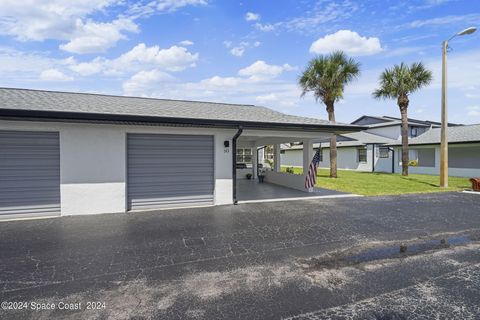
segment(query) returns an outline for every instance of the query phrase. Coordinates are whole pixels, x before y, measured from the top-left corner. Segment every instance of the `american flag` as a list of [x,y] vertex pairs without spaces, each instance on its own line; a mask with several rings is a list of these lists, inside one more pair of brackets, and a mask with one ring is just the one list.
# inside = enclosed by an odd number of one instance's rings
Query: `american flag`
[[317,170],[320,160],[320,150],[318,149],[315,154],[309,167],[309,169],[305,179],[305,189],[309,189],[314,187],[316,183],[316,174]]

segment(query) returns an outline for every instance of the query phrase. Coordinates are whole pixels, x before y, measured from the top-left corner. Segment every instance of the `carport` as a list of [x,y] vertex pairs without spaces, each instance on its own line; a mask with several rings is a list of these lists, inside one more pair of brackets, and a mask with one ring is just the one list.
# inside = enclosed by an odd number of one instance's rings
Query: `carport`
[[[328,139],[332,136],[332,132],[307,130],[303,131],[290,131],[242,130],[241,134],[236,141],[236,151],[245,150],[251,150],[251,166],[245,168],[239,169],[238,164],[242,158],[237,155],[235,162],[236,199],[239,203],[295,200],[309,198],[338,197],[352,196],[351,195],[331,190],[316,188],[309,190],[305,189],[304,185],[306,174],[314,154],[313,141]],[[303,146],[303,174],[292,174],[281,171],[281,163],[280,156],[282,144],[300,142]],[[263,154],[266,146],[273,146],[273,167],[266,167],[263,161]],[[263,184],[258,178],[259,171],[264,175],[264,179]],[[251,175],[251,179],[244,178],[249,172]]]

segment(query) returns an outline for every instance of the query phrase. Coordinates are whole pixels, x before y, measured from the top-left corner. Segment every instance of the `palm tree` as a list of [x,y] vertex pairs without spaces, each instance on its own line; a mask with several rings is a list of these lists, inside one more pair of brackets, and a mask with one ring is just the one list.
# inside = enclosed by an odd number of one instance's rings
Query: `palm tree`
[[[314,96],[317,101],[321,101],[325,104],[328,115],[329,121],[335,122],[335,113],[334,104],[343,97],[344,88],[346,84],[358,77],[360,73],[360,64],[351,58],[349,58],[341,51],[336,51],[328,55],[320,55],[310,61],[308,65],[299,78],[299,84],[302,90],[302,97],[308,92],[313,92]],[[337,178],[337,159],[336,136],[332,135],[330,142],[330,178]]]
[[409,66],[402,62],[400,65],[394,65],[394,67],[390,69],[386,69],[380,76],[379,82],[380,88],[374,91],[373,96],[378,99],[382,98],[385,99],[397,99],[397,103],[400,109],[402,125],[401,129],[402,145],[402,175],[408,176],[409,155],[408,146],[408,118],[407,111],[409,103],[409,95],[427,85],[432,81],[432,72],[426,69],[422,63],[413,63]]

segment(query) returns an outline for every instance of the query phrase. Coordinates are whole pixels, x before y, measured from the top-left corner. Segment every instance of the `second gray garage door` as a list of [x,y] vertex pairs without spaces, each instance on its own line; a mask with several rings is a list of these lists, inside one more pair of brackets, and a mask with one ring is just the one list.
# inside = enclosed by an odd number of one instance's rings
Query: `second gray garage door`
[[136,134],[127,134],[127,182],[128,210],[136,210],[203,205],[212,205],[214,200],[214,141],[213,136],[197,135]]

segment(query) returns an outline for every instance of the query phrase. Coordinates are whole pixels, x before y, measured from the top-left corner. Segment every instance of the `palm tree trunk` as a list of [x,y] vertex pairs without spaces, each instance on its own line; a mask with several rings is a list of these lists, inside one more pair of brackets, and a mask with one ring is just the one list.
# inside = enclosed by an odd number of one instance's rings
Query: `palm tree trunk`
[[[330,140],[330,178],[337,178],[337,150],[336,139],[336,135],[332,135],[331,139]],[[334,102],[328,102],[327,105],[327,109],[329,120],[329,121],[334,122],[335,122],[334,106]]]
[[408,103],[408,97],[404,96],[403,97],[399,97],[398,102],[400,108],[402,125],[401,128],[402,150],[402,176],[408,176],[409,162],[409,155],[408,132],[408,117],[407,113]]

